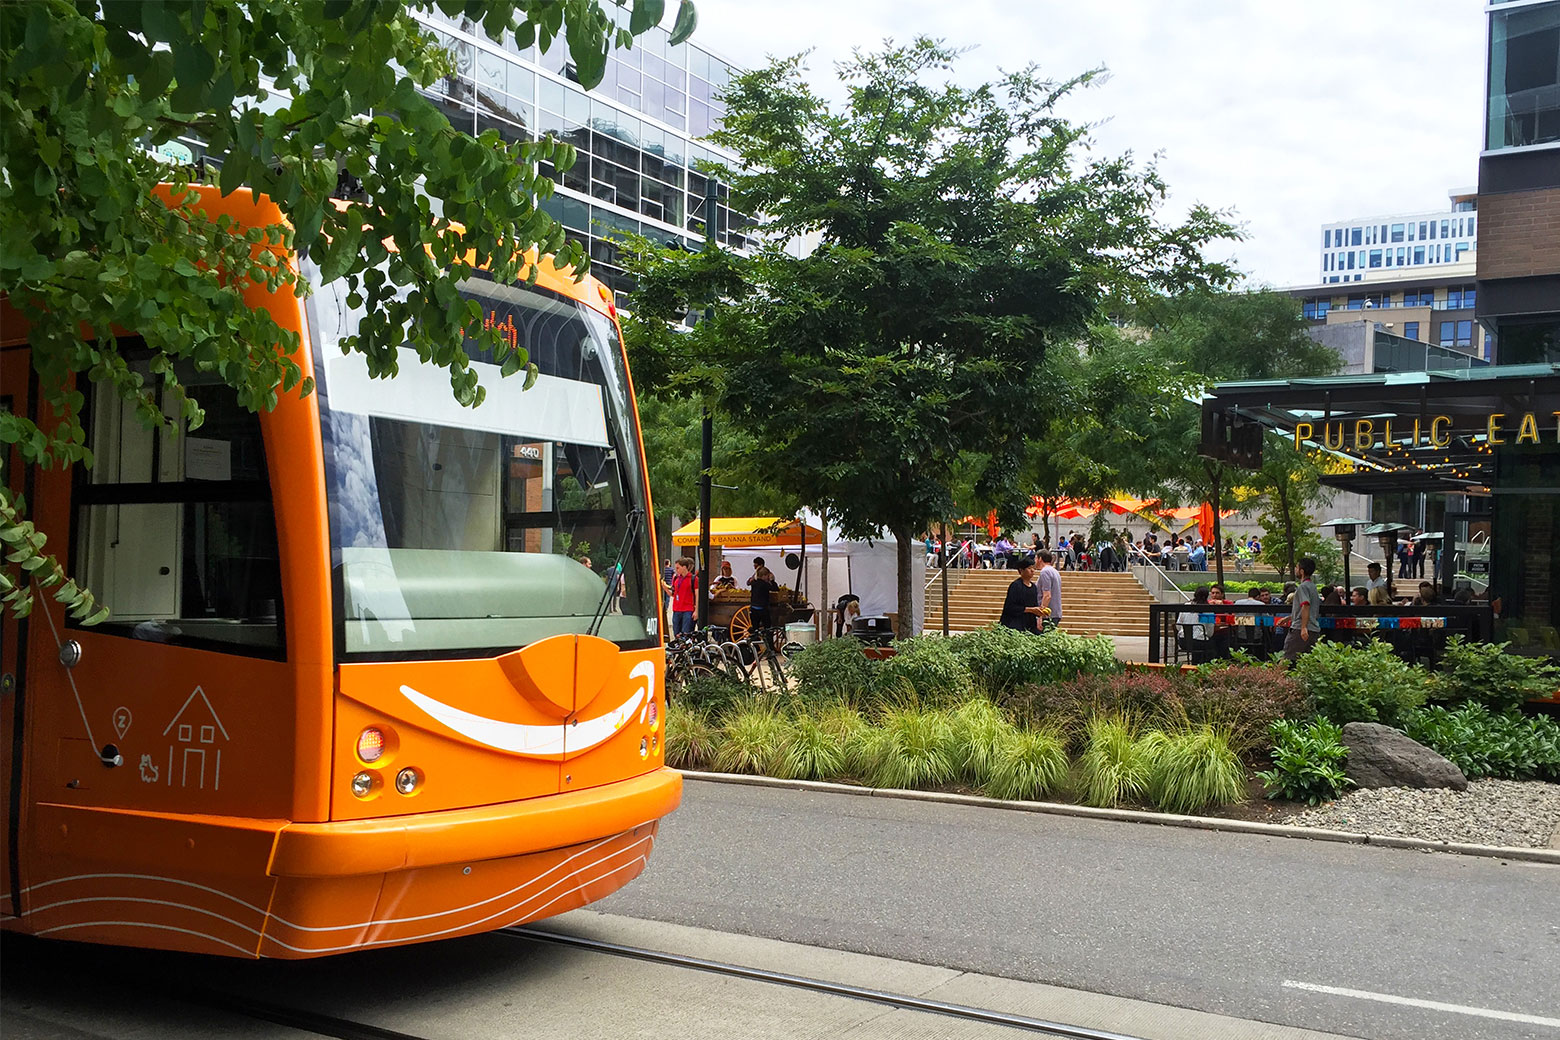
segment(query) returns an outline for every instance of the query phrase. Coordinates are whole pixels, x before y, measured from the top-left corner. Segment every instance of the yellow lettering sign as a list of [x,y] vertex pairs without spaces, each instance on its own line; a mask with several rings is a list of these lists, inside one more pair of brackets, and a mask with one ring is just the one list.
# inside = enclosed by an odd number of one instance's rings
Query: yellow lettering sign
[[1357,451],[1366,451],[1373,447],[1375,439],[1373,422],[1368,419],[1362,419],[1355,422],[1354,446]]
[[1386,418],[1383,439],[1384,446],[1388,449],[1394,447],[1391,418]]
[[[1341,422],[1334,424],[1329,422],[1324,424],[1324,446],[1331,450],[1342,450],[1345,442],[1345,425]],[[1336,425],[1336,443],[1333,434]]]
[[1531,413],[1523,413],[1516,441],[1517,444],[1528,443],[1538,443],[1539,439],[1535,416]]
[[1452,421],[1450,417],[1443,415],[1438,415],[1432,420],[1430,432],[1430,443],[1436,447],[1448,447],[1451,442],[1451,436],[1449,430]]
[[1499,420],[1504,417],[1504,413],[1492,413],[1488,416],[1487,429],[1487,441],[1491,444],[1502,444],[1506,443],[1506,439],[1499,435],[1500,428]]
[[1421,440],[1421,424],[1420,420],[1416,418],[1414,422],[1413,433],[1413,438],[1411,446],[1417,448]]
[[1314,428],[1312,424],[1308,422],[1300,422],[1295,425],[1294,432],[1294,443],[1296,450],[1300,449],[1302,442],[1311,438],[1314,434]]

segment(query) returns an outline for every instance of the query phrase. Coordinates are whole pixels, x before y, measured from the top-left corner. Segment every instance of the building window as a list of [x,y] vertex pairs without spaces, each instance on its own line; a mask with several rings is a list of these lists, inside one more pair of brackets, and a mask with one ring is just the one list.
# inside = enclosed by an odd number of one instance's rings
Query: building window
[[1352,311],[1363,309],[1366,297],[1363,295],[1350,295],[1347,301],[1347,309]]
[[1465,253],[1469,250],[1470,246],[1465,242],[1458,242],[1455,248],[1455,261],[1461,262]]
[[1380,268],[1382,265],[1382,249],[1373,249],[1369,251],[1369,268]]
[[1452,287],[1448,289],[1446,304],[1446,309],[1451,310],[1462,309],[1463,305],[1463,287]]
[[1455,340],[1455,327],[1456,323],[1452,321],[1443,321],[1439,323],[1439,340],[1440,344],[1449,346],[1453,344]]
[[1350,245],[1354,246],[1358,246],[1362,244],[1362,229],[1358,227],[1352,228]]
[[1418,238],[1422,240],[1427,238],[1427,223],[1422,221],[1419,224]]
[[1404,241],[1405,233],[1405,228],[1404,224],[1399,223],[1391,225],[1391,242],[1395,243]]
[[1463,297],[1464,303],[1464,307],[1468,309],[1474,309],[1476,302],[1476,288],[1472,285],[1465,287]]
[[1352,270],[1356,267],[1355,260],[1355,253],[1351,251],[1347,255],[1347,269]]
[[1413,264],[1417,265],[1421,265],[1425,263],[1425,247],[1421,246],[1414,247]]
[[1476,217],[1471,216],[1467,218],[1468,222],[1468,230],[1467,228],[1468,237],[1472,238],[1476,238]]
[[1450,237],[1450,219],[1443,219],[1440,223],[1440,238],[1445,239]]
[[1407,339],[1415,340],[1419,340],[1419,322],[1405,322],[1403,326],[1403,334]]
[[1331,247],[1331,229],[1324,229],[1323,238],[1323,242],[1324,250]]
[[1462,349],[1470,349],[1472,345],[1472,323],[1469,319],[1456,322],[1456,331],[1457,335],[1456,346]]

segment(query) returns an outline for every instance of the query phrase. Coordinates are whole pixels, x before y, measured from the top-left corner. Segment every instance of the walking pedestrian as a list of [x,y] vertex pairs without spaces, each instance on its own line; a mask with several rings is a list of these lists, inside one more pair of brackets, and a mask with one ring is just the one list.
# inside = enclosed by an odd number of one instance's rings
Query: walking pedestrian
[[1290,630],[1284,642],[1284,657],[1292,662],[1311,649],[1320,633],[1320,619],[1321,599],[1313,578],[1317,563],[1312,557],[1303,557],[1296,563],[1295,574],[1298,584],[1295,590],[1290,618]]
[[1062,618],[1062,584],[1059,573],[1054,565],[1055,557],[1051,551],[1045,549],[1038,555],[1041,565],[1037,577],[1037,585],[1040,591],[1039,600],[1041,627],[1044,632],[1057,628]]
[[694,632],[694,601],[697,589],[697,577],[693,574],[694,562],[691,558],[684,557],[677,560],[673,569],[673,575],[667,586],[671,599],[673,636],[690,635]]

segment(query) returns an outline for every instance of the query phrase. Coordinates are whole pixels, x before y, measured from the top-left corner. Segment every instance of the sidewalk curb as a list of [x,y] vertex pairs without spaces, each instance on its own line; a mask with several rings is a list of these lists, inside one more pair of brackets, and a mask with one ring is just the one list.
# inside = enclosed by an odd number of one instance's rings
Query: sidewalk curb
[[1060,803],[1004,800],[972,795],[897,789],[878,789],[830,782],[781,779],[763,776],[697,771],[680,771],[686,779],[717,783],[962,805],[1132,823],[1142,823],[1201,830],[1368,845],[1387,848],[1454,853],[1460,855],[1560,865],[1560,849],[1500,847],[1297,826],[1122,809],[1109,809]]

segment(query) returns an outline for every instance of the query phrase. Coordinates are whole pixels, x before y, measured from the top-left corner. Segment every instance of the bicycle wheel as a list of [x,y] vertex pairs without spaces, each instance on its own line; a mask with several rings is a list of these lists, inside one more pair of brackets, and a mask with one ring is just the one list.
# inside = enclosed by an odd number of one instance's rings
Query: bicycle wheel
[[732,640],[740,641],[749,637],[753,631],[753,624],[750,606],[744,606],[734,613],[730,626],[730,633]]

